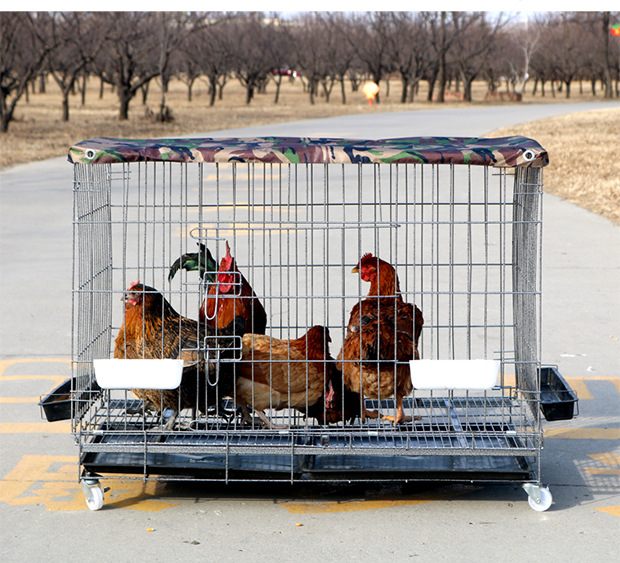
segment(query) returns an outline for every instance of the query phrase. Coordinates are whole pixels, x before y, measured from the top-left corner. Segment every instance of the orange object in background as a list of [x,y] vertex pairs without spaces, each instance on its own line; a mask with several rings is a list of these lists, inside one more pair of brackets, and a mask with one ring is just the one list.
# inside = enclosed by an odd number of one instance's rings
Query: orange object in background
[[374,99],[379,91],[379,87],[376,83],[369,81],[364,84],[362,91],[369,102],[371,107]]

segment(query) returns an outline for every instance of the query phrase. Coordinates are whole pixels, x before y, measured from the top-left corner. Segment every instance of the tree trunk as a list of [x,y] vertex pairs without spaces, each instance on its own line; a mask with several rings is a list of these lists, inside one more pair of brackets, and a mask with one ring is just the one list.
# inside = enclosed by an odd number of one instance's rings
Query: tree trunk
[[565,96],[568,100],[570,97],[570,92],[571,80],[565,80],[566,89],[566,93]]
[[250,104],[254,96],[254,84],[251,80],[247,82],[246,87],[246,98],[245,102],[247,106]]
[[401,103],[405,104],[407,100],[407,96],[409,88],[409,82],[407,77],[403,76],[402,79]]
[[345,80],[345,76],[341,74],[340,78],[341,88],[341,96],[343,105],[346,105],[346,95]]
[[62,121],[64,122],[68,122],[69,120],[69,89],[67,89],[63,91],[62,96]]
[[146,105],[147,103],[148,94],[149,90],[149,82],[147,82],[140,87],[140,89],[142,93],[142,105]]
[[209,80],[210,80],[210,93],[209,91],[210,96],[209,105],[210,107],[214,106],[217,94],[218,85],[217,78],[218,77],[212,76],[211,76]]
[[118,90],[119,104],[119,121],[124,121],[128,120],[129,105],[131,97],[129,91],[123,85],[118,85],[117,92]]
[[280,89],[282,81],[282,77],[280,74],[276,80],[274,80],[274,81],[276,85],[276,90],[274,100],[274,104],[277,104],[279,101]]
[[82,72],[81,91],[81,106],[85,106],[86,96],[87,79],[87,75],[86,72]]
[[447,71],[446,64],[446,50],[445,46],[446,40],[445,36],[446,34],[446,27],[445,23],[446,19],[446,13],[441,11],[440,47],[439,57],[438,64],[439,62],[438,73],[439,91],[437,95],[437,102],[444,103],[445,99],[445,88],[447,79],[446,72]]
[[466,78],[468,79],[463,79],[464,100],[470,102],[472,101],[472,86],[473,78]]
[[314,100],[316,85],[316,81],[313,79],[309,79],[308,81],[309,95],[310,102],[313,106],[315,103],[315,98]]
[[605,52],[605,63],[604,67],[605,83],[604,99],[610,99],[613,97],[612,86],[611,63],[609,44],[609,39],[610,33],[609,29],[610,23],[610,12],[603,12],[602,23],[603,48]]
[[413,103],[416,92],[419,84],[419,79],[415,79],[410,85],[409,87],[408,100],[409,103]]
[[432,102],[434,91],[435,84],[436,80],[436,77],[432,77],[427,80],[428,82],[428,87],[427,100],[428,102]]

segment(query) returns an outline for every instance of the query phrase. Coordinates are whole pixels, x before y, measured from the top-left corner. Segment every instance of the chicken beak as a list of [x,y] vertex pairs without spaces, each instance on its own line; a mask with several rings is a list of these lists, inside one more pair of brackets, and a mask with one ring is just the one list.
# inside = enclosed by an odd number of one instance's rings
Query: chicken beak
[[352,273],[359,273],[359,269],[357,265],[356,268],[355,266],[352,270]]

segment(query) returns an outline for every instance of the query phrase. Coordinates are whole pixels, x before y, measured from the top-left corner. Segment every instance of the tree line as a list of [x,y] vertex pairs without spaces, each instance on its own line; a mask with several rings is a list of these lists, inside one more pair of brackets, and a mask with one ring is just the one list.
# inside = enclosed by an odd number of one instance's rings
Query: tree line
[[556,95],[559,90],[568,98],[574,81],[589,81],[594,96],[599,84],[604,98],[619,97],[620,39],[610,33],[611,26],[619,20],[619,12],[542,12],[525,22],[504,15],[485,12],[306,12],[287,19],[261,12],[5,12],[0,14],[0,116],[2,133],[7,131],[18,103],[35,91],[45,87],[45,77],[52,76],[62,94],[63,120],[69,121],[69,95],[80,92],[84,104],[88,79],[99,79],[101,96],[105,83],[113,86],[118,97],[119,120],[128,120],[130,102],[139,94],[146,98],[152,82],[159,83],[159,106],[155,118],[165,122],[172,115],[166,99],[168,82],[175,76],[185,83],[189,101],[197,78],[208,80],[210,106],[223,97],[226,83],[236,79],[244,86],[247,105],[271,82],[275,86],[274,103],[278,103],[283,80],[299,79],[312,104],[320,94],[328,102],[337,96],[346,105],[348,91],[356,91],[363,81],[401,80],[401,103],[414,102],[421,82],[427,82],[427,101],[441,103],[456,92],[460,99],[471,101],[473,80],[486,80],[490,98],[504,91],[519,101],[529,81],[533,93]]

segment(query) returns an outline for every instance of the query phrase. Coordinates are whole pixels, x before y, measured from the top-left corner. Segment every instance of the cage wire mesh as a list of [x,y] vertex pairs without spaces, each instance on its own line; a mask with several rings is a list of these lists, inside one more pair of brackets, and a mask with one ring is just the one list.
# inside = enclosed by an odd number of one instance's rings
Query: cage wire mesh
[[[523,459],[538,459],[541,443],[537,372],[540,365],[541,233],[542,169],[444,164],[366,164],[124,162],[116,164],[75,164],[73,361],[75,403],[72,426],[85,460],[98,470],[183,473],[204,468],[220,478],[281,471],[291,480],[305,471],[335,476],[370,469],[386,473],[437,471],[447,478],[459,471],[489,473],[496,466],[521,475],[526,469]],[[196,403],[185,409],[178,398],[178,416],[171,427],[164,425],[170,413],[163,403],[151,407],[129,390],[100,390],[94,381],[93,360],[113,357],[114,340],[123,326],[125,291],[135,279],[159,291],[180,315],[196,320],[209,287],[195,271],[180,270],[169,282],[169,267],[180,255],[198,252],[198,242],[207,246],[219,266],[229,244],[230,252],[267,313],[267,336],[288,340],[302,337],[315,324],[329,328],[331,357],[335,358],[342,346],[351,308],[367,296],[368,285],[351,272],[365,253],[371,253],[395,266],[403,299],[420,307],[424,320],[419,346],[421,359],[448,360],[490,359],[500,361],[499,383],[489,390],[414,390],[404,401],[405,413],[415,420],[398,426],[381,419],[360,418],[328,425],[294,408],[264,409],[274,428],[269,428],[255,415],[245,422],[236,410],[236,390],[225,399],[197,384]],[[393,415],[396,406],[393,396],[366,401],[366,406]],[[218,359],[198,337],[196,353]]]

